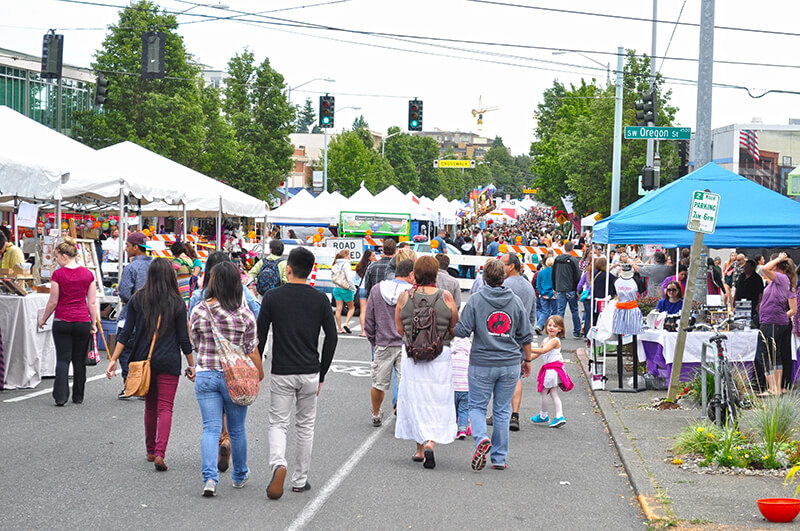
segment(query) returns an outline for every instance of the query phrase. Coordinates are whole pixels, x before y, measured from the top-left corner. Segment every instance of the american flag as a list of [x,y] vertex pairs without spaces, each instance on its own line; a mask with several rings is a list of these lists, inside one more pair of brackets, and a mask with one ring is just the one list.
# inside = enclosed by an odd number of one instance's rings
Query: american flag
[[758,139],[756,130],[742,130],[740,133],[740,144],[746,148],[748,152],[755,160],[760,162]]

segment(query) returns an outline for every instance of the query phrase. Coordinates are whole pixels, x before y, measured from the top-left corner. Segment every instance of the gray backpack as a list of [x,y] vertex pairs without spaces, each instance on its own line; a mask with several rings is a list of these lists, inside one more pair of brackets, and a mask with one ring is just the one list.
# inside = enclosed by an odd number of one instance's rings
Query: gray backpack
[[407,355],[417,361],[430,361],[436,358],[443,351],[443,341],[437,330],[435,305],[443,293],[440,289],[430,305],[426,299],[421,299],[418,303],[414,301],[413,292],[409,295],[413,310],[410,333],[404,335],[403,340]]

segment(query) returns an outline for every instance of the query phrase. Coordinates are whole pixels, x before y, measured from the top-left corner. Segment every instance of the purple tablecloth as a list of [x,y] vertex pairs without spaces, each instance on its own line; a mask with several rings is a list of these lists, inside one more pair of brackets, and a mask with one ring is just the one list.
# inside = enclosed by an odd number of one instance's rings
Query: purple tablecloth
[[[669,382],[672,370],[672,363],[667,363],[663,355],[663,348],[661,344],[649,341],[642,341],[641,343],[646,359],[648,373],[652,374],[657,377],[664,378]],[[681,368],[680,381],[684,382],[689,381],[693,378],[694,373],[700,369],[700,363],[694,362],[682,363]],[[753,367],[753,362],[749,361],[733,363],[741,366],[748,376],[752,375]],[[795,383],[800,379],[800,363],[795,362],[792,382]],[[709,362],[711,357],[709,354]]]

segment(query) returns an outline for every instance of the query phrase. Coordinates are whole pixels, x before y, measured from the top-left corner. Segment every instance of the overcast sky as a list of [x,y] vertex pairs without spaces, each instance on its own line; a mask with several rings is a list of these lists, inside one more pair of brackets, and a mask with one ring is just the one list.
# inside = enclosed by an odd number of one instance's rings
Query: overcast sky
[[[316,108],[319,95],[327,91],[336,96],[336,129],[348,128],[358,114],[363,114],[372,129],[384,132],[392,125],[405,127],[408,100],[416,96],[424,101],[424,128],[479,132],[471,112],[481,97],[484,107],[499,107],[485,115],[481,133],[488,137],[501,136],[514,155],[528,152],[535,125],[532,112],[553,79],[575,84],[583,77],[606,81],[606,64],[611,63],[613,82],[617,46],[650,54],[652,23],[531,9],[519,6],[531,6],[652,19],[652,0],[502,0],[495,2],[460,0],[225,0],[225,11],[174,0],[160,0],[156,3],[172,12],[190,10],[178,18],[188,51],[209,68],[224,69],[229,58],[249,46],[260,62],[266,56],[293,88],[315,78],[333,78],[335,82],[314,81],[290,93],[295,104],[311,96]],[[715,31],[715,60],[781,65],[789,67],[714,64],[714,82],[749,87],[758,95],[769,89],[798,90],[800,2],[792,0],[716,0],[716,26],[796,33],[789,36],[721,29]],[[0,47],[39,55],[42,36],[50,27],[65,35],[64,62],[87,67],[104,39],[106,25],[117,22],[118,8],[86,4],[125,5],[119,0],[87,0],[81,3],[53,0],[0,0]],[[696,86],[676,80],[696,80],[699,28],[673,22],[699,23],[700,0],[658,0],[657,55],[670,57],[656,62],[673,92],[672,103],[678,107],[677,125],[696,127]],[[756,117],[769,124],[787,124],[790,117],[800,118],[800,95],[772,94],[754,100],[742,89],[714,88],[712,126],[749,122]],[[387,37],[274,24],[288,21],[367,32],[473,41],[462,43]],[[259,14],[240,18],[255,22],[208,20],[190,15],[237,17],[236,11]],[[576,53],[554,55],[553,49],[579,50],[598,63]],[[510,45],[490,46],[477,42]]]

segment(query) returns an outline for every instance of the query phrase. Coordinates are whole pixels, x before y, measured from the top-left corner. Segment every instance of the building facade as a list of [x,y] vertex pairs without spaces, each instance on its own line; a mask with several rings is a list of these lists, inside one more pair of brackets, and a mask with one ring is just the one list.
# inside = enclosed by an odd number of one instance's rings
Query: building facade
[[475,133],[455,131],[444,131],[436,128],[432,131],[425,131],[418,133],[423,136],[430,137],[438,142],[440,149],[440,153],[444,154],[450,150],[456,153],[461,159],[483,159],[486,153],[492,146],[493,140],[479,135]]
[[74,112],[93,109],[93,95],[95,76],[92,70],[63,64],[61,81],[41,78],[41,57],[31,55],[0,48],[0,104],[8,107],[36,121],[70,136],[75,126]]
[[[788,174],[800,163],[800,125],[793,120],[787,125],[772,125],[759,123],[741,124],[732,124],[712,130],[712,161],[767,188],[787,196]],[[690,149],[689,167],[694,170],[694,142]]]

